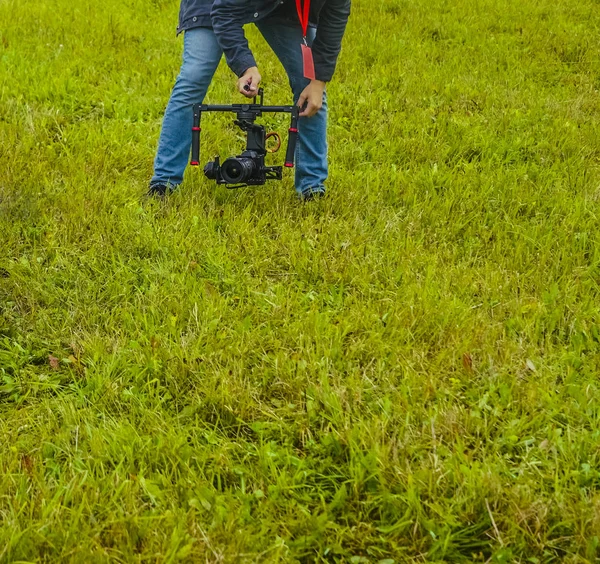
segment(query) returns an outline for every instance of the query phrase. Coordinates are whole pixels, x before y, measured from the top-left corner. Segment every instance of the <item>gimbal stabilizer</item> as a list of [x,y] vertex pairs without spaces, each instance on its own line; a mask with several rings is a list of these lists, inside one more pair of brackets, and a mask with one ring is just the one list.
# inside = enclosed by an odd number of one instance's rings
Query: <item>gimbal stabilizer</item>
[[262,88],[258,91],[259,103],[255,97],[252,104],[218,105],[196,104],[193,109],[192,148],[191,166],[196,166],[200,165],[200,144],[201,118],[203,112],[235,112],[237,119],[233,122],[247,134],[247,146],[245,151],[240,155],[226,159],[221,166],[218,156],[214,161],[207,164],[204,169],[205,175],[219,184],[225,185],[229,188],[235,188],[254,185],[264,185],[267,180],[282,180],[282,166],[265,167],[265,157],[268,152],[266,145],[268,137],[273,136],[280,138],[276,133],[267,135],[264,126],[255,124],[256,119],[264,113],[291,113],[291,118],[286,157],[284,166],[290,168],[294,166],[294,157],[298,133],[299,108],[295,106],[265,106],[263,102],[264,95]]

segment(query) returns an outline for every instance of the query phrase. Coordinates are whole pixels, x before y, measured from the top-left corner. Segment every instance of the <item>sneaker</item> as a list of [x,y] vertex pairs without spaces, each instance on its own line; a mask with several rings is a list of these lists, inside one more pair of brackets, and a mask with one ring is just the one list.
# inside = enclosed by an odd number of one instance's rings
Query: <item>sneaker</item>
[[167,185],[163,184],[155,184],[151,185],[150,184],[147,194],[148,197],[155,197],[161,199],[165,198],[167,195],[173,191],[171,187]]
[[299,194],[299,199],[305,202],[323,198],[326,193],[324,187],[314,188],[310,187]]

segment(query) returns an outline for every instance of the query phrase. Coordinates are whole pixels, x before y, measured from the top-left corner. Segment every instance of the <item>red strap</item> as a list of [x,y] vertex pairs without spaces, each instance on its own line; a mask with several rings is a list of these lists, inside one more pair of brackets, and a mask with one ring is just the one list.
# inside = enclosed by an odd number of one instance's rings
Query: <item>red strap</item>
[[302,27],[304,38],[306,38],[309,24],[310,4],[310,0],[296,0],[296,5],[299,18]]

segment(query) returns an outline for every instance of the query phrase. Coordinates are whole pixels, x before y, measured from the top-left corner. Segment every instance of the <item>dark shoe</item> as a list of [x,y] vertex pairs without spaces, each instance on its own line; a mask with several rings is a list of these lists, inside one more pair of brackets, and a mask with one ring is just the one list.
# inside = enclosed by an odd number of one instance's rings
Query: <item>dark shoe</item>
[[155,184],[150,186],[146,196],[151,197],[155,197],[161,199],[165,198],[173,190],[169,186],[162,184]]
[[305,202],[323,198],[326,193],[323,187],[314,189],[310,188],[299,194],[299,199]]

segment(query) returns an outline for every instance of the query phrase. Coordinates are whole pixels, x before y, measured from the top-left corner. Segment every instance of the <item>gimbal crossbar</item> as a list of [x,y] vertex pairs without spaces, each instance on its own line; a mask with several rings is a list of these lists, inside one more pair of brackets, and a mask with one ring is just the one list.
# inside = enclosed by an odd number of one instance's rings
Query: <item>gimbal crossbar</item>
[[200,162],[200,144],[201,120],[203,112],[231,112],[236,114],[235,124],[247,134],[247,148],[241,155],[227,159],[221,166],[218,156],[214,162],[208,163],[204,170],[207,177],[230,187],[235,187],[264,184],[266,180],[282,178],[282,167],[266,167],[264,161],[267,152],[266,143],[267,137],[264,126],[258,125],[254,122],[265,113],[291,113],[291,119],[286,156],[284,166],[290,168],[294,166],[294,158],[298,134],[299,107],[295,106],[265,106],[263,102],[263,89],[258,92],[259,102],[255,96],[253,104],[215,105],[197,104],[193,106],[192,146],[191,166],[198,166]]

